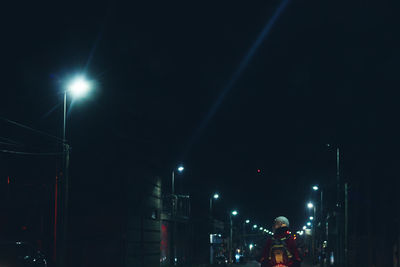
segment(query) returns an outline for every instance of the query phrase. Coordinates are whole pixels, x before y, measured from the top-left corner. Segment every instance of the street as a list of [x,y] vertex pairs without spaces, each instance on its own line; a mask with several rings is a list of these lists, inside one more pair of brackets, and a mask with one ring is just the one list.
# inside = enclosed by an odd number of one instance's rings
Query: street
[[[260,267],[260,264],[258,262],[254,261],[248,263],[242,266],[246,267]],[[307,260],[300,265],[303,267],[312,267],[315,265],[310,264]]]

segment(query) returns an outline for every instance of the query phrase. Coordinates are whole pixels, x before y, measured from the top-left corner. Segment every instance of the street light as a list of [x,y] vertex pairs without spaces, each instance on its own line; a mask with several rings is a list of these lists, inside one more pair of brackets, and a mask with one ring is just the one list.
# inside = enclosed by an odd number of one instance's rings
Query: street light
[[[66,137],[66,129],[67,107],[67,96],[69,93],[75,98],[79,98],[84,96],[88,93],[92,86],[90,82],[82,75],[76,77],[67,83],[64,89],[63,106],[63,137],[63,155],[62,180],[61,182],[63,195],[61,198],[61,207],[59,210],[61,220],[61,228],[58,228],[60,232],[60,242],[55,244],[55,251],[59,250],[59,253],[56,253],[57,266],[65,266],[67,252],[67,242],[66,242],[68,226],[68,217],[69,195],[69,166],[70,146],[67,142]],[[57,226],[57,221],[55,223]]]
[[306,230],[307,228],[307,226],[303,226],[303,230]]
[[[217,200],[220,197],[218,193],[215,193],[210,197],[209,202],[209,210],[210,228],[210,235],[213,234],[214,230],[214,226],[213,213],[213,200]],[[213,264],[214,256],[213,244],[210,243],[210,262],[211,266]],[[178,169],[179,171],[179,168]]]
[[[172,173],[172,189],[171,191],[173,196],[175,193],[175,170],[173,170]],[[184,171],[184,167],[181,165],[177,167],[178,172],[181,173]]]
[[311,222],[307,222],[307,226],[311,226]]
[[313,218],[315,217],[311,216],[309,218],[311,221],[315,219]]
[[87,81],[84,76],[77,76],[68,84],[68,88],[67,89],[73,96],[74,97],[84,97],[90,90],[92,86],[91,87],[91,82]]
[[251,223],[250,222],[250,220],[248,219],[244,222],[247,224]]
[[[175,221],[172,221],[171,225],[172,230],[171,235],[170,245],[173,251],[172,252],[173,256],[171,257],[170,262],[171,266],[176,264],[175,260],[177,259],[176,254],[177,256],[176,249],[175,238],[176,228],[177,226]],[[172,203],[172,213],[174,217],[176,213],[177,203],[178,198],[175,194],[175,169],[173,169],[172,171],[171,184],[171,194],[173,198]],[[180,174],[184,171],[184,167],[180,164],[176,169]]]
[[253,224],[253,229],[255,229],[259,227],[255,224],[254,226]]
[[214,193],[212,196],[211,198],[210,196],[209,203],[209,207],[210,219],[212,216],[212,210],[213,204],[213,200],[216,200],[220,198],[218,197],[220,197],[218,193]]
[[233,237],[233,227],[232,216],[236,216],[238,215],[238,211],[236,210],[234,210],[229,213],[230,221],[230,234],[229,251],[229,259],[231,263],[232,261],[232,253]]
[[318,191],[319,189],[320,188],[316,185],[315,185],[311,188],[315,191]]
[[310,201],[307,205],[308,208],[311,209],[314,207],[313,203],[311,202]]

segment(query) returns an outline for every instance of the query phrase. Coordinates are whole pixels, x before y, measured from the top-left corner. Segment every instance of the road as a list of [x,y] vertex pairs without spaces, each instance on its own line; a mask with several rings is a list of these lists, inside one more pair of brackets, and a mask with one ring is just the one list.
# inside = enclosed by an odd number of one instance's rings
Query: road
[[[245,265],[239,265],[237,266],[250,267],[260,267],[260,264],[254,261],[255,262],[250,262]],[[308,263],[307,260],[305,263],[304,261],[301,265],[301,267],[313,267],[313,265]]]

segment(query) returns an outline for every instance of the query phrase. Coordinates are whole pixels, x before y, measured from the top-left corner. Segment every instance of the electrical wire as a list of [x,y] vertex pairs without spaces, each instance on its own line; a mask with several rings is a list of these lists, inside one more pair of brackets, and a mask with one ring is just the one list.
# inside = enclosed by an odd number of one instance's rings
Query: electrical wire
[[40,156],[52,156],[61,155],[64,153],[60,152],[48,152],[44,153],[36,152],[31,152],[19,151],[15,151],[0,149],[0,152],[3,153],[13,154],[22,155]]
[[0,119],[4,121],[17,126],[25,129],[28,130],[35,132],[35,133],[43,135],[57,140],[61,143],[63,143],[63,139],[60,138],[47,133],[30,127],[14,121],[8,119],[3,117],[0,117]]
[[15,145],[18,145],[23,146],[23,144],[14,140],[12,140],[12,139],[0,136],[0,139],[4,140],[11,143]]
[[16,146],[19,147],[23,145],[20,145],[13,143],[4,142],[0,141],[0,145],[12,146]]

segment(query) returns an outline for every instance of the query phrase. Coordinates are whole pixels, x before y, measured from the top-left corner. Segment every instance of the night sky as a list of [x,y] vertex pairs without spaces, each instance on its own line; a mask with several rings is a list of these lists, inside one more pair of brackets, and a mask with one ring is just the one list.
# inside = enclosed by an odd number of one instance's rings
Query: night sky
[[[178,192],[191,194],[198,206],[204,200],[204,208],[208,207],[208,198],[216,190],[222,195],[218,210],[239,209],[240,213],[267,226],[275,216],[286,215],[297,228],[304,224],[305,204],[309,198],[312,184],[328,183],[335,174],[335,152],[327,147],[327,143],[342,147],[345,177],[351,180],[357,166],[361,166],[366,158],[373,158],[377,168],[396,158],[398,127],[397,109],[399,82],[400,43],[398,13],[399,3],[361,1],[290,1],[239,75],[235,75],[257,38],[283,1],[241,1],[179,2],[171,1],[126,3],[104,2],[25,3],[2,8],[2,96],[0,100],[1,117],[17,121],[61,137],[63,87],[68,78],[79,72],[85,72],[97,85],[86,99],[73,102],[68,117],[68,138],[73,148],[71,168],[76,203],[95,203],[117,194],[112,188],[118,177],[113,177],[112,170],[123,158],[132,158],[168,182],[172,169],[179,163],[185,164],[186,172],[177,178]],[[27,146],[21,150],[45,152],[59,150],[52,139],[41,139],[14,129],[2,121],[2,136],[19,140]],[[47,174],[55,171],[54,159],[42,159],[43,164]],[[232,79],[236,79],[227,92],[220,98]],[[128,168],[128,173],[136,173],[135,168]]]

